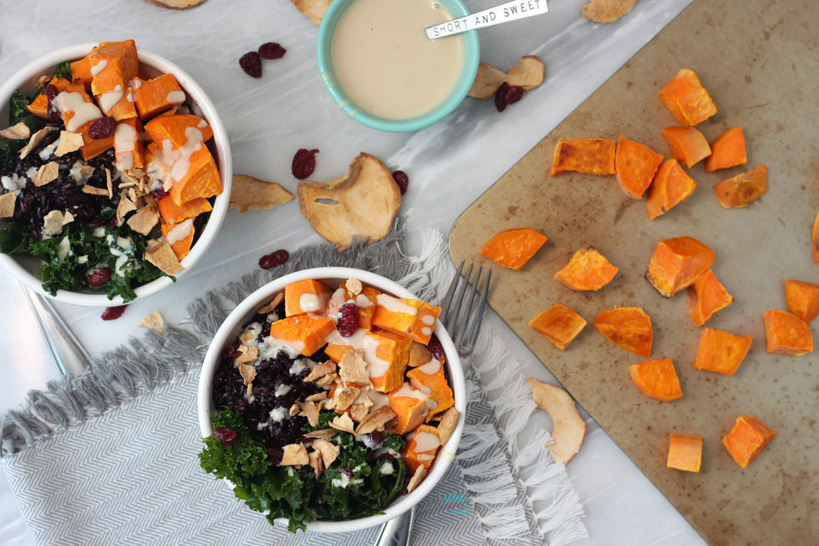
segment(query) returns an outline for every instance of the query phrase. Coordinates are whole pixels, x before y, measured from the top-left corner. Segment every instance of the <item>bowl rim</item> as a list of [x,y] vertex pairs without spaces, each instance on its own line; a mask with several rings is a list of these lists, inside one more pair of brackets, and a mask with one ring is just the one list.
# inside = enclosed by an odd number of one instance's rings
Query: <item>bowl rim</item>
[[[173,73],[179,84],[199,110],[212,128],[214,133],[213,142],[223,187],[222,193],[216,197],[208,221],[197,242],[181,263],[185,268],[174,276],[178,280],[187,274],[206,252],[215,238],[227,212],[232,178],[232,158],[227,133],[216,108],[199,84],[186,72],[174,63],[148,50],[138,48],[139,61],[150,68]],[[59,62],[83,58],[99,43],[89,42],[59,48],[34,59],[0,85],[0,112],[5,111],[12,93],[26,83],[56,66]],[[59,289],[54,297],[42,288],[42,279],[22,266],[15,257],[0,252],[0,265],[25,286],[41,295],[58,301],[75,305],[105,307],[124,304],[122,297],[118,295],[109,300],[105,293],[88,293]],[[175,282],[168,277],[162,277],[135,288],[136,298],[127,303],[131,304],[152,295]]]
[[[320,79],[334,101],[349,117],[371,128],[389,132],[409,132],[422,129],[439,121],[454,111],[466,97],[474,82],[480,63],[480,44],[477,30],[471,30],[461,33],[464,44],[464,67],[457,83],[445,101],[427,113],[409,119],[389,119],[373,115],[358,107],[348,99],[339,86],[333,74],[330,52],[333,33],[341,16],[355,0],[335,0],[330,5],[322,19],[319,29],[316,47],[316,56]],[[471,14],[462,0],[439,0],[455,19]]]
[[[418,299],[412,292],[395,282],[369,271],[342,267],[318,267],[287,274],[261,287],[245,298],[225,319],[214,336],[204,358],[198,385],[197,404],[200,432],[203,438],[211,435],[211,412],[215,411],[212,404],[212,378],[220,362],[222,348],[238,335],[243,324],[276,293],[283,290],[287,284],[306,279],[341,281],[354,277],[363,283],[401,298]],[[456,428],[447,444],[441,448],[431,469],[418,487],[410,493],[400,498],[385,509],[383,514],[342,521],[320,520],[305,524],[308,531],[327,533],[356,531],[381,524],[402,514],[426,497],[443,477],[455,457],[465,423],[466,403],[466,388],[462,366],[453,342],[441,323],[437,321],[434,330],[444,349],[455,401],[455,407],[461,414]],[[277,521],[287,522],[283,518]]]

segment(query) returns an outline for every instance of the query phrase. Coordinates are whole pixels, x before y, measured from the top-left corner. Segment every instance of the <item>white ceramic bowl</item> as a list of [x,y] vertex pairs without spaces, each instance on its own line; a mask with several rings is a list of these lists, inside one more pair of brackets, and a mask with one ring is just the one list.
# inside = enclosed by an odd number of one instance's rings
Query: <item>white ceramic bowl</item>
[[[332,285],[343,282],[352,277],[359,279],[363,284],[371,286],[388,294],[402,298],[416,298],[411,292],[394,282],[370,272],[356,269],[332,267],[310,269],[286,275],[262,287],[242,301],[226,319],[214,337],[203,362],[198,392],[198,414],[201,433],[204,438],[212,434],[211,420],[216,414],[212,398],[212,383],[213,377],[220,364],[223,348],[236,340],[242,328],[251,318],[257,309],[268,303],[274,295],[282,291],[287,284],[306,279],[316,279]],[[445,351],[448,372],[455,401],[454,407],[461,413],[461,418],[450,440],[440,449],[435,461],[421,484],[409,494],[399,497],[384,510],[384,514],[350,520],[338,521],[320,520],[306,524],[308,531],[328,533],[355,531],[381,524],[400,515],[421,501],[439,482],[454,459],[463,429],[466,406],[466,397],[463,371],[453,342],[441,324],[437,322],[434,331]],[[225,494],[232,495],[231,491],[225,490]],[[282,524],[286,525],[286,520],[281,520]]]
[[[223,185],[223,192],[215,198],[208,221],[190,252],[181,262],[184,268],[175,276],[178,281],[202,258],[217,234],[228,208],[232,175],[232,163],[227,134],[214,106],[203,90],[187,73],[171,62],[155,54],[140,48],[137,44],[141,71],[151,78],[166,73],[172,73],[187,96],[187,102],[195,113],[207,120],[214,132],[213,139],[208,142],[219,170]],[[73,61],[85,57],[97,43],[88,43],[70,46],[56,50],[30,62],[0,86],[0,124],[4,128],[8,125],[10,97],[15,90],[30,92],[37,88],[37,79],[44,74],[51,74],[58,63],[67,60]],[[35,257],[0,254],[0,264],[24,285],[40,294],[51,297],[41,286],[40,269],[44,261]],[[105,293],[86,291],[81,292],[58,290],[54,298],[62,302],[86,306],[109,306],[122,304],[122,297],[116,296],[110,301]],[[169,277],[160,278],[135,288],[137,299],[143,299],[173,284]],[[0,228],[5,227],[7,220],[0,220]]]

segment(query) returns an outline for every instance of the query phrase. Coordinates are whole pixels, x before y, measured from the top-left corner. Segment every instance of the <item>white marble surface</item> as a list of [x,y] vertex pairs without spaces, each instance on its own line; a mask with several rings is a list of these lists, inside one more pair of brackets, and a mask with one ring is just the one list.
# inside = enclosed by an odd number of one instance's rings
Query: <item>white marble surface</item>
[[[582,0],[551,0],[550,14],[481,31],[482,60],[507,70],[524,54],[536,54],[546,62],[547,82],[499,115],[490,101],[466,100],[449,118],[425,130],[410,134],[384,134],[350,121],[334,104],[319,82],[314,53],[317,28],[286,0],[209,0],[195,9],[177,12],[161,9],[141,0],[102,2],[90,0],[19,2],[1,0],[2,30],[0,37],[0,80],[5,80],[28,61],[55,48],[75,43],[134,38],[138,46],[166,57],[186,69],[209,94],[219,111],[231,139],[235,171],[278,182],[295,193],[297,182],[289,170],[294,152],[303,147],[321,149],[313,179],[332,179],[345,171],[350,160],[362,150],[378,157],[393,169],[402,169],[410,176],[410,187],[401,210],[413,238],[416,227],[433,226],[447,233],[460,213],[689,4],[689,0],[641,0],[631,14],[612,25],[597,25],[580,18]],[[231,210],[210,252],[187,277],[161,294],[130,306],[119,321],[102,322],[99,308],[58,307],[93,356],[139,333],[138,320],[157,309],[174,324],[184,317],[186,303],[224,281],[252,269],[260,256],[280,248],[292,249],[319,240],[300,213],[295,201],[274,210],[240,215]],[[610,439],[587,415],[589,428],[585,444],[567,470],[584,503],[590,537],[577,545],[703,545],[702,539]],[[57,374],[18,284],[8,273],[0,270],[0,361],[4,378],[0,385],[0,413],[21,406],[29,389],[40,389]],[[4,478],[0,472],[0,545],[32,545]],[[246,76],[238,66],[238,57],[267,41],[277,41],[289,50],[282,60],[265,62],[261,81]],[[554,378],[495,315],[490,319],[526,365],[525,373],[547,381]],[[498,3],[488,0],[466,0],[474,12]]]

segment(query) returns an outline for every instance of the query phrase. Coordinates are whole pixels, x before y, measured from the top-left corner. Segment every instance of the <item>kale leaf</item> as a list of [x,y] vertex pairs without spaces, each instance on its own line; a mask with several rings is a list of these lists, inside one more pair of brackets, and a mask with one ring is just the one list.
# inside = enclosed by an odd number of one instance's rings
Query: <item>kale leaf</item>
[[73,78],[70,66],[70,61],[63,61],[56,66],[54,72],[54,77],[66,79],[70,82]]

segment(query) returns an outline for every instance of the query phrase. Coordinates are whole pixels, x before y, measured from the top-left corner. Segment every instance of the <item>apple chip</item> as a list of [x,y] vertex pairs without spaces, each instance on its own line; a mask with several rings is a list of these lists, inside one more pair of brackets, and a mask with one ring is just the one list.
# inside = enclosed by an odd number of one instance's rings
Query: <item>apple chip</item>
[[51,234],[56,235],[62,233],[63,226],[73,221],[75,216],[67,211],[64,213],[57,210],[53,210],[44,216],[44,230]]
[[299,403],[294,403],[289,409],[288,413],[290,417],[292,417],[298,414],[301,410],[298,404]]
[[282,459],[280,463],[281,466],[291,466],[309,464],[309,456],[304,445],[300,443],[296,444],[291,444],[284,446],[284,451]]
[[394,419],[396,415],[392,409],[388,406],[383,406],[370,413],[363,419],[361,421],[355,432],[356,435],[367,434],[377,430],[381,431],[390,420]]
[[121,225],[124,218],[128,213],[137,210],[135,203],[127,196],[126,192],[123,191],[118,204],[116,211],[116,216],[118,225]]
[[324,361],[326,362],[316,364],[307,376],[302,380],[306,382],[311,382],[316,380],[327,375],[336,371],[336,364],[331,360]]
[[278,184],[273,182],[268,182],[245,175],[233,175],[229,208],[236,208],[241,214],[253,210],[274,209],[276,205],[291,201],[295,196]]
[[291,0],[292,3],[316,25],[320,25],[322,19],[332,0]]
[[0,137],[2,137],[11,140],[20,140],[29,138],[30,134],[30,130],[24,122],[20,122],[6,129],[0,130]]
[[60,157],[66,154],[79,150],[84,144],[83,136],[81,134],[67,131],[61,131],[57,147],[54,153],[55,156]]
[[347,350],[343,355],[338,365],[340,378],[347,382],[356,383],[366,385],[370,384],[369,374],[367,370],[367,365],[364,359],[364,352],[359,348],[354,350]]
[[245,363],[254,362],[259,359],[259,354],[258,347],[254,345],[248,348],[248,347],[244,345],[240,345],[238,349],[241,354],[235,359],[236,364],[240,364]]
[[257,313],[262,314],[266,314],[272,312],[284,299],[284,292],[279,292],[273,299],[270,303],[263,307],[257,310]]
[[362,153],[354,159],[345,175],[327,182],[301,181],[297,190],[301,211],[316,232],[329,241],[336,244],[339,251],[347,249],[355,237],[365,242],[377,241],[384,237],[390,230],[401,203],[400,190],[389,169],[378,159],[366,153]]
[[330,426],[338,430],[344,431],[354,435],[354,424],[349,415],[344,413],[339,416],[335,418],[331,421]]
[[486,63],[480,63],[476,77],[470,90],[468,96],[481,99],[491,99],[501,84],[505,81],[507,74]]
[[143,235],[148,235],[158,223],[160,217],[158,212],[155,207],[145,206],[136,211],[136,213],[128,219],[127,224],[131,229]]
[[250,394],[250,386],[255,378],[257,373],[256,367],[250,364],[242,363],[238,363],[238,369],[243,379],[243,385],[248,386],[248,394]]
[[329,439],[333,437],[337,432],[334,428],[327,429],[322,429],[310,432],[304,434],[304,437],[312,439]]
[[173,275],[184,269],[177,258],[170,245],[164,240],[163,242],[147,250],[145,254],[146,259],[162,271],[169,275]]
[[327,391],[323,391],[309,396],[304,400],[311,402],[318,402],[323,401],[327,399]]
[[445,445],[449,440],[454,432],[460,417],[460,413],[455,407],[451,407],[443,413],[437,428],[439,435],[441,445]]
[[346,411],[356,399],[360,393],[360,389],[357,387],[348,385],[344,385],[336,388],[333,395],[333,400],[336,411]]
[[545,64],[536,56],[528,55],[521,58],[508,72],[506,76],[506,82],[511,86],[519,86],[527,91],[535,88],[542,84],[545,78]]
[[528,380],[533,390],[533,399],[537,407],[548,413],[552,419],[553,425],[552,435],[554,442],[546,446],[551,452],[556,462],[566,465],[578,451],[583,442],[586,430],[586,424],[577,409],[574,401],[566,391],[559,387],[530,378]]
[[318,423],[319,409],[316,403],[312,402],[297,402],[301,411],[300,415],[307,417],[310,426],[316,426]]
[[16,198],[16,192],[10,192],[0,196],[0,218],[9,218],[13,216],[15,210]]
[[350,415],[353,421],[359,423],[367,416],[368,412],[368,406],[363,403],[354,403],[350,408]]
[[415,488],[423,479],[426,473],[426,467],[422,465],[419,465],[416,470],[406,487],[407,493],[411,493]]
[[348,292],[355,296],[359,295],[363,288],[362,284],[360,280],[353,278],[351,278],[346,281],[345,285]]
[[39,144],[51,129],[47,127],[38,131],[32,135],[27,145],[20,150],[20,158],[23,159]]
[[53,161],[41,166],[37,172],[33,182],[35,186],[39,187],[48,184],[57,178],[59,173],[59,166],[57,162]]
[[635,7],[637,0],[591,0],[582,6],[582,11],[583,17],[595,22],[602,23],[611,23],[617,20],[624,15],[627,14]]
[[152,329],[160,333],[164,333],[164,325],[165,323],[164,318],[158,310],[153,313],[149,315],[145,316],[139,324],[139,328],[140,327],[148,329]]
[[340,453],[340,446],[337,445],[325,439],[315,439],[312,444],[314,449],[318,450],[321,454],[325,467],[329,467],[336,459]]

